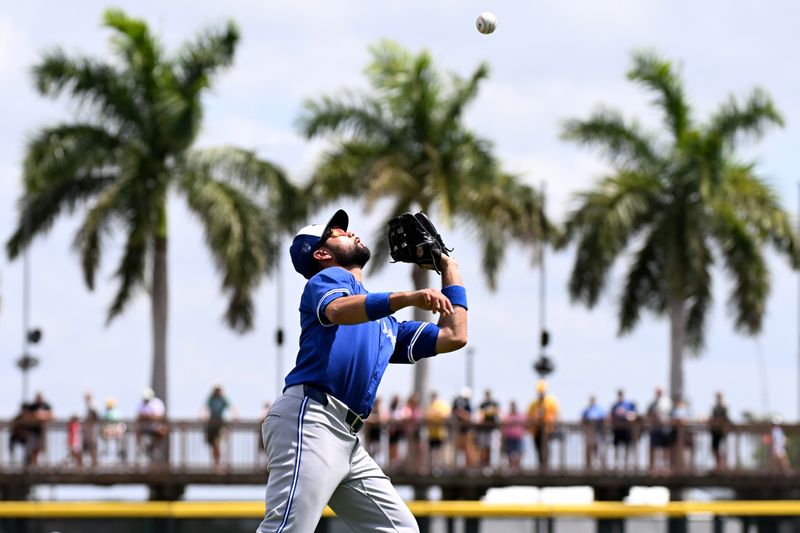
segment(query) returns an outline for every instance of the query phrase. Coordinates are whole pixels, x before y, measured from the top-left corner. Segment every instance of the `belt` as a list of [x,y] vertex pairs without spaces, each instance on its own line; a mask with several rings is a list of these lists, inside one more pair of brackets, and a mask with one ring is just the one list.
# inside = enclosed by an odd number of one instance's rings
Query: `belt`
[[[316,401],[326,407],[329,403],[327,394],[322,391],[317,389],[310,385],[303,384],[304,395]],[[350,409],[348,408],[345,418],[345,422],[353,433],[357,433],[363,426],[364,422],[360,416]]]

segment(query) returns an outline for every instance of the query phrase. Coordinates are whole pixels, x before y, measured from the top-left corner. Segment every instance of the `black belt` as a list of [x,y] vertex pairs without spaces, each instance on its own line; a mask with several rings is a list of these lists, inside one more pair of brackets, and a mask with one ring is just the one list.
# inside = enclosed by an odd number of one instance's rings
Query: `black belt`
[[[304,391],[304,395],[316,401],[325,407],[329,404],[327,394],[307,384],[303,384]],[[348,408],[345,418],[345,422],[350,428],[353,433],[357,433],[363,426],[364,422],[360,416],[350,409]]]

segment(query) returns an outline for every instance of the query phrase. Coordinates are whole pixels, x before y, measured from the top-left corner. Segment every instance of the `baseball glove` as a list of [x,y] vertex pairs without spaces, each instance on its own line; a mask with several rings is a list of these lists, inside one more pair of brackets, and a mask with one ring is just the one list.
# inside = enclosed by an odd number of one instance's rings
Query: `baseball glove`
[[390,220],[388,224],[388,237],[390,248],[390,255],[394,262],[401,262],[414,263],[423,268],[435,271],[440,274],[441,254],[448,255],[453,250],[447,248],[434,225],[424,213],[420,212],[416,214],[404,213]]

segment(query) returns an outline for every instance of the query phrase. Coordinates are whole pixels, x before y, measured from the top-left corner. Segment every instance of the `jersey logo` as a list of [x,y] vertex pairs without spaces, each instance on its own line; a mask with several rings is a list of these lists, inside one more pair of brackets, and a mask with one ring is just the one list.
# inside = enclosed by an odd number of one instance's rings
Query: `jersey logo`
[[381,319],[382,330],[384,335],[389,339],[394,349],[396,343],[396,339],[395,335],[392,330],[388,325],[388,320]]

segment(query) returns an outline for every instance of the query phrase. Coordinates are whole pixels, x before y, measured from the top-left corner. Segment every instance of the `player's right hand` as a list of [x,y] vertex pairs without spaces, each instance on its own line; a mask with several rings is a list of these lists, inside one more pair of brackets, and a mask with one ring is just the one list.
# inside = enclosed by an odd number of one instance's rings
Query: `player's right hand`
[[428,288],[415,291],[412,294],[414,306],[421,309],[438,313],[442,316],[448,316],[454,313],[453,306],[449,299],[440,291],[435,289]]

